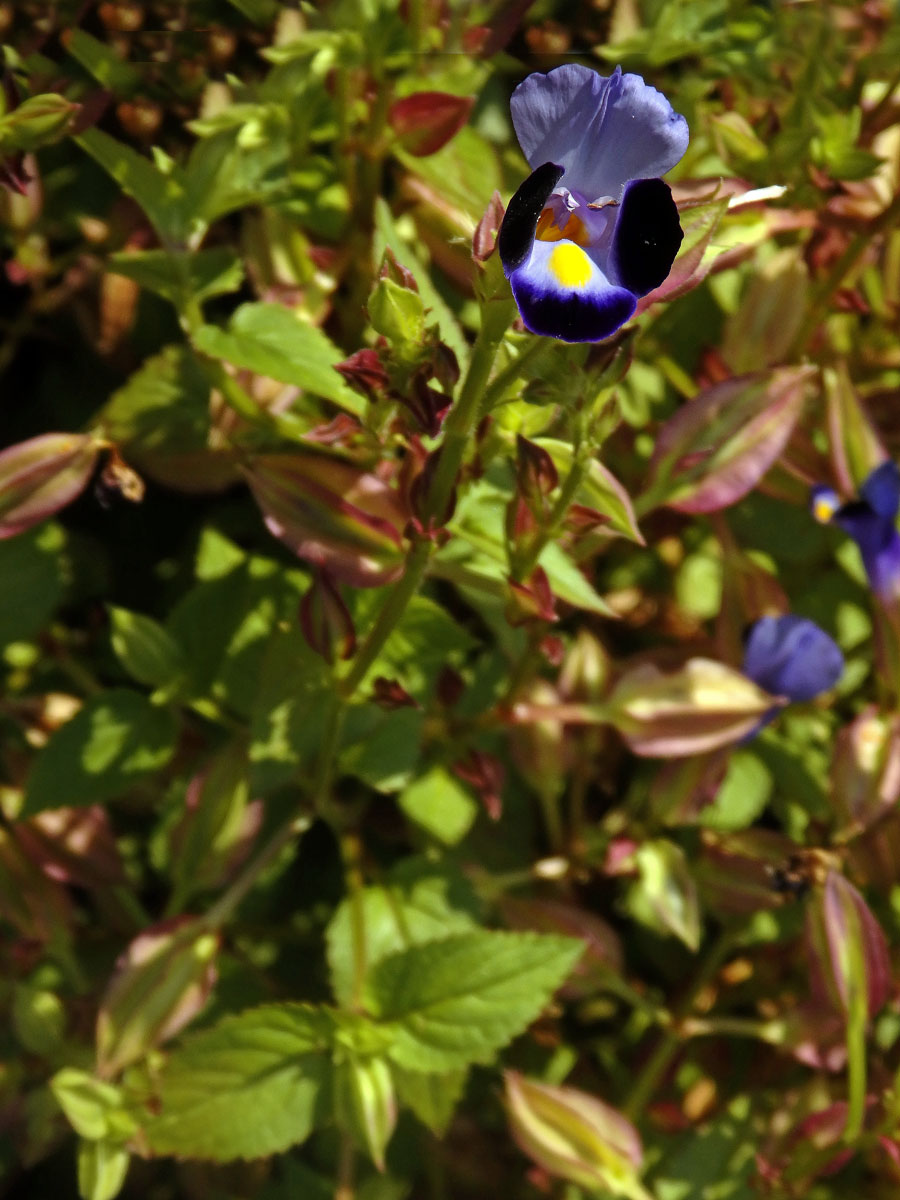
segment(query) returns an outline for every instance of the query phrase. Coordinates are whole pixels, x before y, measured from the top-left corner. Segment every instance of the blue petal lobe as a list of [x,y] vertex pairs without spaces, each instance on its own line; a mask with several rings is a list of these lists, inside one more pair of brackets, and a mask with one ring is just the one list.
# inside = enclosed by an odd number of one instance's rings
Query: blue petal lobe
[[793,615],[764,617],[753,623],[746,641],[742,672],[764,690],[796,702],[809,700],[834,686],[843,672],[844,662],[840,649],[830,636],[811,620]]
[[678,211],[668,186],[659,178],[631,180],[626,186],[613,235],[610,266],[614,278],[637,296],[645,295],[661,284],[668,275],[684,235],[680,225]]
[[511,99],[511,113],[518,140],[531,167],[550,160],[564,165],[566,186],[595,200],[606,195],[618,200],[628,180],[662,175],[682,159],[690,137],[685,119],[674,111],[666,98],[636,74],[622,74],[619,68],[608,79],[579,64],[567,64],[545,74],[533,73],[517,87]]
[[860,488],[860,497],[868,503],[875,513],[893,523],[900,508],[900,470],[894,460],[887,460],[874,469],[868,476]]
[[504,216],[498,236],[498,251],[507,276],[527,258],[534,240],[537,222],[550,195],[563,173],[563,167],[547,162],[535,170],[522,184],[511,199]]
[[844,504],[835,514],[834,521],[857,542],[871,587],[878,595],[900,594],[900,539],[892,518],[879,515],[865,499]]
[[571,342],[592,342],[607,338],[631,317],[637,304],[633,293],[611,283],[590,256],[573,242],[564,239],[556,242],[535,241],[527,259],[509,275],[513,294],[526,327],[534,333]]

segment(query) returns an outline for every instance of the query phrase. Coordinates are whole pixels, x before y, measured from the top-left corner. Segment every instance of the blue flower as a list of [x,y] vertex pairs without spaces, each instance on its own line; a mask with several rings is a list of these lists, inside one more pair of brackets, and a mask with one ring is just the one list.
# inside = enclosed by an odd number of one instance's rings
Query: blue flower
[[[844,667],[842,652],[832,638],[811,620],[794,615],[785,615],[777,617],[762,617],[751,625],[746,636],[742,672],[765,691],[793,702],[807,701],[832,688],[840,678]],[[753,737],[779,713],[779,706],[772,706],[748,737]]]
[[512,94],[511,113],[518,140],[533,172],[511,199],[498,237],[499,254],[524,323],[532,332],[573,342],[595,341],[608,337],[632,316],[638,300],[665,280],[684,235],[669,187],[658,177],[680,161],[689,143],[688,125],[663,96],[639,76],[616,71],[606,79],[587,67],[572,64],[526,78]]
[[826,486],[818,486],[812,489],[811,507],[814,518],[823,523],[835,523],[853,538],[859,547],[869,583],[876,595],[883,599],[900,597],[900,536],[895,525],[900,501],[900,471],[894,461],[888,460],[873,470],[860,487],[859,498],[842,504],[834,490]]

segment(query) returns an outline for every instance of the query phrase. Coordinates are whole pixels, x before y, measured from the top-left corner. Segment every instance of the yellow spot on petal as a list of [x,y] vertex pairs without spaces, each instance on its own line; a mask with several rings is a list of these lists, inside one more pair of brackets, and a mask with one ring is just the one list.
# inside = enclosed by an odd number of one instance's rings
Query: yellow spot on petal
[[549,267],[558,280],[564,287],[581,288],[587,283],[591,275],[591,262],[587,255],[576,245],[570,242],[560,242],[552,252],[549,259]]
[[815,500],[813,507],[813,515],[815,520],[820,523],[828,523],[831,519],[838,506],[833,497],[821,496]]

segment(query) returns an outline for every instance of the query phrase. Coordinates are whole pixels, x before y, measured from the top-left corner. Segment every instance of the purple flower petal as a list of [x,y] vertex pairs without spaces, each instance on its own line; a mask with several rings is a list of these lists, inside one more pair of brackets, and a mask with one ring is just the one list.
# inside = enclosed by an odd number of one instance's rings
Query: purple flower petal
[[877,515],[892,523],[895,521],[900,505],[900,470],[894,460],[887,460],[873,470],[860,487],[860,496],[872,509]]
[[855,540],[859,548],[870,585],[877,594],[884,596],[894,593],[900,593],[900,538],[892,518],[886,518],[878,514],[866,500],[849,501],[838,509],[834,516],[834,521]]
[[830,636],[812,621],[795,615],[763,617],[751,626],[745,646],[743,673],[760,687],[774,695],[785,696],[794,703],[809,700],[834,686],[843,672],[844,660],[839,648]]
[[688,146],[689,134],[685,118],[674,112],[667,99],[638,75],[622,74],[619,67],[609,79],[575,63],[556,68],[547,74],[532,74],[516,88],[511,99],[512,118],[521,149],[532,167],[551,160],[565,166],[564,185],[593,200],[608,196],[618,200],[628,180],[661,176],[680,160]]
[[668,275],[684,235],[680,224],[678,211],[668,186],[660,178],[634,179],[626,185],[614,231],[610,260],[611,273],[617,281],[637,296],[644,296],[662,283]]
[[597,341],[609,336],[630,318],[636,306],[636,297],[627,290],[611,283],[591,256],[573,242],[564,239],[552,242],[534,240],[529,256],[509,276],[513,294],[526,327],[534,333],[575,342]]

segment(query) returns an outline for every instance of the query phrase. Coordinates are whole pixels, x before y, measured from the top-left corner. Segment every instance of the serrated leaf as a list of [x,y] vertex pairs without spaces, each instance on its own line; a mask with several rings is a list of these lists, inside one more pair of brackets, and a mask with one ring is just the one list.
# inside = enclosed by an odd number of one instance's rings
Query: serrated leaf
[[155,706],[144,695],[125,689],[110,689],[89,700],[73,717],[56,731],[35,761],[27,781],[22,816],[29,815],[48,809],[98,803],[121,794],[136,782],[164,766],[174,753],[177,730],[174,716],[167,709]]
[[297,385],[340,406],[351,413],[358,414],[364,410],[365,401],[347,385],[334,368],[345,356],[319,328],[305,322],[287,308],[273,303],[249,303],[241,306],[235,313],[227,330],[210,325],[202,326],[195,335],[195,343],[202,352],[279,381]]
[[143,1127],[149,1146],[156,1153],[226,1162],[238,1158],[256,1159],[277,1153],[305,1140],[315,1126],[332,1066],[327,1052],[331,1043],[332,1021],[324,1011],[306,1004],[260,1006],[226,1019],[189,1040],[169,1058],[156,1080],[155,1113]]
[[[448,934],[466,932],[476,928],[475,912],[477,905],[473,894],[463,877],[415,859],[407,859],[394,871],[387,885],[363,888],[359,901],[362,905],[365,940],[365,960],[369,970],[381,960],[410,946],[445,939]],[[354,954],[351,904],[345,900],[338,907],[328,927],[326,938],[329,969],[335,998],[342,1007],[350,1004],[353,991]]]
[[385,959],[376,965],[367,982],[366,997],[371,1010],[394,1027],[395,1040],[389,1055],[401,1066],[412,1070],[447,1071],[473,1063],[490,1063],[494,1054],[534,1020],[555,990],[562,983],[583,950],[582,944],[572,939],[540,934],[476,931],[413,947]]

